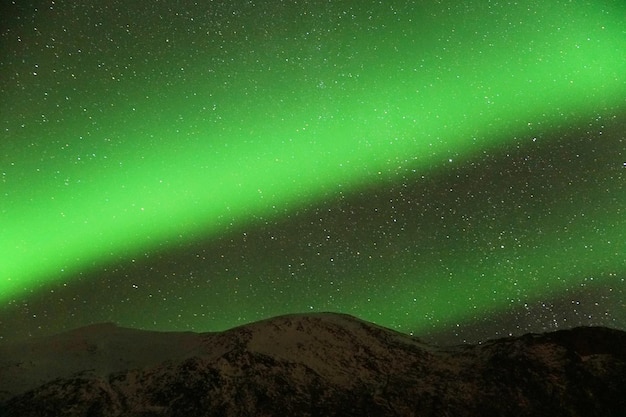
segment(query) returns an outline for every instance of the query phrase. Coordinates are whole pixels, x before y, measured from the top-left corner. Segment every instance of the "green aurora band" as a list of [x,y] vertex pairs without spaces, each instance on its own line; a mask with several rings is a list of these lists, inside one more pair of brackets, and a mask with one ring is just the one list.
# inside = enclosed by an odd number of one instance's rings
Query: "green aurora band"
[[[312,51],[303,63],[295,59],[305,28],[287,28],[291,38],[251,40],[250,49],[279,51],[245,63],[226,61],[210,72],[206,55],[187,59],[185,76],[167,85],[135,85],[132,105],[95,81],[92,91],[111,105],[98,114],[99,130],[82,139],[86,118],[76,110],[55,127],[44,123],[9,133],[15,151],[2,144],[3,178],[0,213],[0,302],[4,303],[36,287],[44,287],[73,273],[186,241],[218,235],[227,229],[241,228],[263,219],[283,215],[343,189],[359,189],[374,183],[396,180],[408,171],[428,172],[449,159],[464,162],[519,135],[530,135],[562,120],[569,125],[594,118],[605,107],[623,106],[626,95],[626,34],[624,30],[626,7],[618,2],[555,2],[530,10],[522,5],[506,9],[455,10],[437,17],[383,15],[376,30],[348,30],[367,25],[367,16],[356,15],[357,23],[337,27],[321,51]],[[421,300],[398,300],[407,304],[419,301],[425,310],[445,315],[451,323],[467,317],[470,309],[503,309],[508,301],[496,293],[510,291],[507,281],[487,280],[488,285],[477,285],[485,271],[493,277],[519,269],[500,265],[501,258],[494,258],[492,265],[470,268],[479,261],[449,262],[467,286],[436,281],[420,283]],[[583,237],[593,228],[602,227],[608,232],[592,241],[598,252],[616,250],[604,242],[622,239],[626,220],[618,216],[591,225],[583,223],[570,234]],[[545,274],[528,283],[528,293],[562,290],[568,281],[549,280],[554,269],[567,276],[567,263],[545,267]],[[625,267],[612,256],[591,257],[583,253],[569,253],[593,271]],[[558,243],[545,238],[537,249],[521,255],[515,265],[545,263],[542,254]],[[61,139],[29,153],[20,147],[52,136]],[[406,322],[396,318],[397,326],[419,330],[418,318],[407,315]],[[125,137],[120,146],[108,146],[108,137]],[[475,305],[456,302],[466,296],[469,287]],[[94,141],[102,142],[101,155],[88,149]],[[626,208],[626,194],[612,195]],[[232,49],[244,34],[232,35]],[[619,183],[603,187],[624,190]]]

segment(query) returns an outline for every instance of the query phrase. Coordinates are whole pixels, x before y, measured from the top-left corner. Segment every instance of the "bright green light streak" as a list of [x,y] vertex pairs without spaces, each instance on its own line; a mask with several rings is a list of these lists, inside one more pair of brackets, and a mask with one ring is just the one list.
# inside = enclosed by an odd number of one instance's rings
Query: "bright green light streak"
[[[333,85],[322,95],[317,86],[294,88],[283,103],[265,104],[263,95],[248,97],[245,80],[232,90],[232,105],[225,110],[221,131],[211,122],[194,131],[190,126],[179,132],[164,124],[148,128],[143,136],[130,139],[139,145],[122,148],[123,166],[113,167],[97,162],[87,168],[67,168],[82,180],[65,189],[51,181],[27,177],[9,192],[2,207],[0,282],[0,300],[5,301],[42,280],[62,279],[61,270],[74,271],[196,237],[218,234],[233,222],[240,227],[260,217],[271,217],[321,198],[339,187],[358,187],[374,181],[392,178],[407,167],[422,170],[450,155],[463,159],[495,144],[500,132],[526,132],[529,124],[547,123],[569,114],[574,120],[596,114],[600,108],[621,105],[626,92],[623,76],[626,72],[626,39],[616,17],[590,7],[570,10],[572,16],[563,26],[560,22],[561,10],[544,11],[543,33],[532,26],[499,38],[481,50],[452,45],[449,58],[444,57],[441,64],[419,70],[418,56],[424,56],[433,63],[441,50],[415,48],[408,39],[399,48],[414,53],[407,65],[407,56],[390,51],[376,55],[360,70],[356,81],[349,77],[340,85]],[[239,96],[248,107],[237,108]],[[371,38],[358,45],[365,51]],[[146,139],[151,131],[158,140]],[[188,102],[182,101],[177,105],[184,109]],[[471,137],[486,138],[476,143]],[[265,81],[273,83],[271,73]]]

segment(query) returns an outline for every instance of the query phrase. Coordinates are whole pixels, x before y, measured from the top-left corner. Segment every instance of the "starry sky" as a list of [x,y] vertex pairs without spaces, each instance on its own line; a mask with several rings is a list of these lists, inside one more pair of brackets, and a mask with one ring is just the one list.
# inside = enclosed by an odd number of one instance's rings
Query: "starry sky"
[[350,1],[344,0],[232,1],[12,1],[2,0],[0,48],[0,341],[16,340],[105,321],[142,329],[217,331],[279,314],[318,311],[344,312],[437,343],[474,342],[496,337],[585,325],[604,325],[626,330],[626,6],[622,1]]

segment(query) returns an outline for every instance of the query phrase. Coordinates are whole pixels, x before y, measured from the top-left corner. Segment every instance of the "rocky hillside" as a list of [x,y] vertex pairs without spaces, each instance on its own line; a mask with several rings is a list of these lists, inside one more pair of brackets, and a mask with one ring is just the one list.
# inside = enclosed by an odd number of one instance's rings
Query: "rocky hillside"
[[624,417],[626,411],[626,333],[606,328],[582,328],[496,340],[481,344],[447,347],[429,346],[414,338],[344,315],[326,313],[282,316],[218,333],[199,334],[149,332],[120,328],[110,324],[92,326],[56,336],[20,344],[0,346],[0,416],[125,416],[206,416],[421,416],[481,416]]

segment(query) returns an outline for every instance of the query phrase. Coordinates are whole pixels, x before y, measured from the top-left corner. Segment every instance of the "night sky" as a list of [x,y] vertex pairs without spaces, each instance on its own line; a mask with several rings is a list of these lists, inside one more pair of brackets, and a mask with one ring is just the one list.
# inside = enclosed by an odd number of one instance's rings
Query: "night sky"
[[585,325],[604,325],[626,330],[626,4],[622,1],[355,1],[351,0],[231,1],[13,1],[1,0],[0,81],[0,340],[14,340],[106,321],[143,329],[215,331],[280,314],[322,311],[344,312],[437,343],[474,342],[496,337]]

